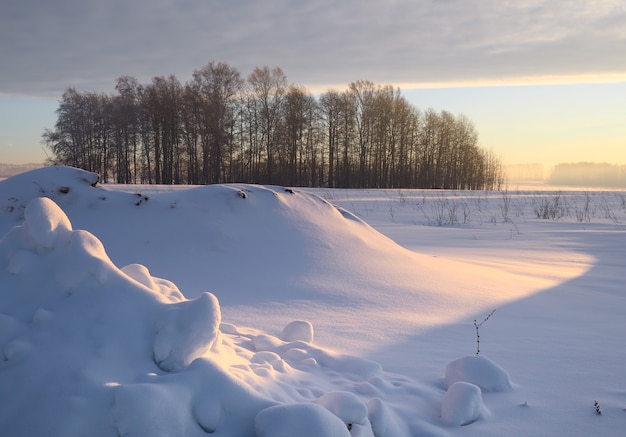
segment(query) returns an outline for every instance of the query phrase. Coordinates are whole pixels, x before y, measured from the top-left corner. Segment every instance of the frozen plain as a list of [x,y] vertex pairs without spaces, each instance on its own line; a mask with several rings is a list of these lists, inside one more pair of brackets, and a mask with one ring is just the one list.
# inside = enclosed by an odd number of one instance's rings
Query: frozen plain
[[[500,192],[305,189],[241,185],[199,187],[91,186],[93,175],[73,169],[51,167],[0,182],[0,235],[20,225],[3,239],[0,307],[1,395],[0,431],[4,434],[40,435],[37,430],[52,429],[62,436],[90,430],[95,435],[259,435],[282,435],[272,424],[306,428],[311,435],[497,435],[621,435],[626,418],[624,255],[625,192],[596,190],[574,191],[510,187]],[[469,369],[477,348],[474,323],[495,311],[480,328],[480,354],[507,371],[513,386],[484,387],[477,401],[470,390],[452,399],[445,367],[459,359]],[[29,224],[23,227],[27,202],[42,195],[51,198],[60,209],[46,202],[32,203]],[[68,332],[94,331],[69,342]],[[497,372],[479,367],[478,376],[492,378]],[[453,423],[468,413],[470,425]],[[91,313],[94,304],[109,309]]]

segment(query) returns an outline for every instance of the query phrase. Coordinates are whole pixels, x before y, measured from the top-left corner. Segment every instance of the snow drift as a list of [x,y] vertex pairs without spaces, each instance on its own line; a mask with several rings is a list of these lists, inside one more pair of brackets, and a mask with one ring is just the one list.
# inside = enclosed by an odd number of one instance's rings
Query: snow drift
[[[100,216],[106,209],[105,203],[131,203],[130,208],[138,207],[150,197],[111,192],[95,188],[96,176],[73,169],[53,168],[40,171],[42,178],[31,184],[13,180],[2,183],[20,195],[11,197],[3,213],[16,224],[0,241],[0,352],[0,391],[3,395],[0,429],[4,435],[93,435],[158,436],[215,434],[228,436],[333,435],[371,436],[437,434],[438,413],[428,405],[439,402],[443,392],[399,375],[385,372],[378,363],[351,355],[338,354],[314,344],[314,325],[305,319],[291,320],[276,335],[224,322],[216,295],[196,290],[188,300],[173,282],[153,276],[145,265],[134,263],[118,268],[99,239],[89,231],[77,229],[55,201],[61,199],[68,209],[95,209]],[[178,197],[160,202],[185,209],[185,201],[197,201],[211,192],[241,214],[250,202],[258,205],[254,219],[290,237],[284,244],[305,245],[304,257],[324,251],[333,256],[327,245],[341,242],[356,253],[376,245],[386,255],[407,254],[352,215],[312,196],[261,187],[209,187],[195,190],[192,198]],[[293,219],[301,209],[324,220]],[[286,261],[293,253],[284,254],[287,269],[305,265]],[[225,232],[227,238],[236,245],[237,239]],[[340,226],[323,225],[339,221]],[[212,216],[225,211],[210,211]],[[215,238],[201,243],[212,244]]]
[[[0,428],[3,435],[92,435],[159,436],[216,434],[232,436],[325,435],[373,435],[366,402],[355,394],[363,384],[392,384],[379,365],[362,359],[334,354],[312,345],[312,325],[298,320],[283,329],[285,341],[267,334],[253,334],[229,324],[220,332],[221,314],[218,300],[209,292],[191,300],[183,299],[174,284],[150,277],[147,269],[137,265],[119,270],[110,260],[102,244],[90,233],[74,229],[64,212],[49,198],[34,198],[24,209],[25,224],[13,228],[0,242],[0,283],[1,337],[0,391],[3,395]],[[374,422],[394,419],[378,412],[371,417]],[[405,396],[412,390],[407,387],[396,389]]]
[[[619,333],[623,324],[623,193],[557,196],[573,209],[588,200],[606,213],[586,222],[533,220],[533,199],[551,194],[514,193],[515,223],[486,220],[501,214],[502,194],[326,190],[315,191],[361,216],[414,251],[403,249],[352,214],[304,190],[239,184],[204,187],[100,187],[94,174],[64,167],[50,167],[0,181],[0,292],[0,435],[222,435],[226,436],[335,435],[365,436],[558,434],[613,435],[620,430],[623,409],[620,364],[624,362]],[[445,227],[428,226],[428,204],[464,202],[475,218],[467,224]],[[464,355],[476,349],[472,321],[496,307],[500,316],[481,333],[481,358]],[[507,371],[482,355],[483,351],[512,371],[513,385]],[[579,323],[591,315],[602,315],[593,323]],[[599,401],[603,415],[595,413],[593,399]]]
[[[0,235],[24,220],[24,209],[31,199],[44,196],[54,200],[61,207],[75,227],[88,230],[104,244],[111,259],[118,266],[137,264],[146,266],[153,276],[173,282],[188,299],[210,290],[219,300],[223,315],[230,323],[253,327],[281,336],[279,329],[294,320],[308,320],[315,326],[317,342],[343,350],[349,343],[353,354],[375,353],[397,338],[534,292],[537,284],[525,277],[409,251],[383,235],[349,212],[305,191],[280,187],[239,184],[206,186],[155,192],[148,187],[123,187],[136,192],[122,192],[97,184],[98,175],[69,167],[49,167],[18,175],[1,182],[0,213]],[[327,318],[329,311],[336,312],[339,317]],[[481,280],[486,276],[491,278],[488,284]]]

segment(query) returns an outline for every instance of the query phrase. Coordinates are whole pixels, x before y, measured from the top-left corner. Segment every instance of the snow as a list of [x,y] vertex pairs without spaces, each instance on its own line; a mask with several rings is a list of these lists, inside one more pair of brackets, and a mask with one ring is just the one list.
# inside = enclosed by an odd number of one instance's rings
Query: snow
[[183,370],[194,360],[203,356],[219,343],[220,334],[219,327],[221,320],[221,311],[216,297],[210,293],[204,293],[197,298],[172,305],[156,324],[156,334],[153,350],[153,358],[158,367],[166,371]]
[[478,420],[483,410],[481,388],[471,383],[459,381],[450,385],[443,397],[442,403],[441,414],[442,420],[447,423],[452,425],[463,426],[468,425]]
[[55,248],[58,239],[65,238],[72,229],[71,224],[61,209],[51,200],[47,198],[36,198],[29,202],[24,212],[25,222],[25,230],[31,238],[35,246],[45,250]]
[[372,426],[368,418],[368,409],[364,402],[352,392],[342,391],[330,392],[325,394],[315,401],[342,420],[348,430],[350,430],[352,435],[367,436],[373,437]]
[[314,329],[312,325],[309,321],[301,320],[297,320],[289,323],[282,331],[280,338],[285,341],[289,342],[298,341],[298,340],[303,341],[307,343],[312,343],[314,338]]
[[344,424],[339,418],[323,408],[313,403],[293,403],[295,404],[273,406],[262,411],[255,418],[257,436],[262,437],[290,437],[294,436],[313,437],[323,436],[334,437],[346,437],[351,435]]
[[504,369],[487,357],[476,354],[460,358],[450,363],[446,366],[444,377],[444,382],[449,388],[457,382],[466,382],[477,386],[482,390],[488,392],[499,392],[511,390],[512,386],[509,373]]
[[[621,435],[626,405],[624,290],[626,193],[618,191],[541,191],[518,188],[494,193],[403,190],[284,189],[280,187],[239,184],[196,187],[99,186],[97,175],[68,167],[48,167],[0,181],[0,383],[0,435],[170,436],[175,435],[269,436],[294,435],[380,436]],[[473,323],[498,308],[480,328],[480,355],[476,355],[476,331]],[[559,215],[547,220],[536,216],[537,209],[557,206]],[[604,414],[594,412],[596,399]]]

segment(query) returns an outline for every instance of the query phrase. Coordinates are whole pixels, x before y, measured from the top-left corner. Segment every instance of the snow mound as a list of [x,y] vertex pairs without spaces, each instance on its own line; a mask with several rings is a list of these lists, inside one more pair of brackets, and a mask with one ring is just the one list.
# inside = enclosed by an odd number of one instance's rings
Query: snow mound
[[157,325],[157,333],[154,344],[154,360],[160,368],[167,371],[178,370],[185,368],[195,359],[205,354],[215,345],[219,345],[219,328],[221,321],[221,314],[218,301],[212,293],[205,293],[196,299],[182,302],[171,305],[167,313]]
[[48,198],[38,198],[31,201],[26,208],[25,213],[25,222],[26,231],[32,239],[35,245],[39,246],[43,249],[53,249],[58,239],[66,237],[72,229],[72,225],[67,217],[63,212],[53,201]]
[[353,431],[351,434],[366,437],[374,437],[368,415],[368,409],[364,402],[353,393],[349,392],[338,391],[325,394],[316,401],[320,405],[321,405],[341,419],[349,430]]
[[339,418],[320,406],[310,403],[297,403],[295,404],[274,406],[261,411],[255,418],[255,426],[258,437],[291,437],[295,436],[304,437],[349,437],[351,435],[346,426]]
[[93,192],[93,188],[98,182],[99,178],[98,174],[71,167],[61,166],[54,166],[37,169],[19,174],[0,182],[0,192],[7,195],[0,197],[0,214],[14,223],[18,223],[23,220],[25,207],[32,199],[40,197],[48,197],[57,203],[70,204],[88,193]]
[[[375,397],[368,401],[368,416],[372,426],[372,431],[375,436],[407,436],[411,435],[407,427],[407,423],[399,418],[396,412],[389,407],[386,403],[379,398]],[[420,434],[425,435],[431,435],[435,436],[439,434],[434,429],[428,430],[420,429]]]
[[[88,231],[74,229],[66,214],[49,198],[35,198],[25,207],[25,223],[12,228],[0,241],[0,403],[0,435],[179,436],[200,436],[208,434],[227,436],[405,436],[415,435],[438,420],[424,407],[439,395],[409,379],[385,372],[379,363],[357,357],[331,352],[313,344],[313,325],[299,319],[287,325],[280,337],[223,322],[218,299],[208,291],[191,300],[185,299],[172,282],[151,276],[147,267],[133,263],[121,270],[111,262],[101,242]],[[403,407],[408,401],[413,407],[409,415]]]
[[155,293],[170,297],[170,299],[174,302],[180,301],[185,299],[184,297],[178,288],[173,282],[160,278],[156,278],[150,275],[150,271],[146,266],[139,264],[130,264],[121,268],[122,271],[131,278],[148,288]]
[[[247,184],[231,184],[190,187],[113,186],[97,184],[97,174],[68,167],[44,167],[0,182],[0,236],[23,222],[26,205],[34,198],[48,197],[61,208],[75,228],[87,230],[101,241],[111,261],[129,277],[163,298],[169,293],[170,301],[195,298],[210,289],[219,300],[222,314],[231,324],[250,326],[288,340],[313,341],[340,350],[350,347],[350,354],[373,356],[376,360],[390,362],[384,346],[403,336],[470,314],[477,310],[517,296],[500,292],[513,278],[501,272],[410,251],[400,246],[352,214],[305,190]],[[63,273],[69,290],[81,283],[78,270]],[[309,326],[298,323],[281,332],[276,327],[284,327],[293,320],[308,321],[315,327],[315,338]],[[22,254],[13,258],[13,268],[18,271],[30,255]],[[486,287],[481,279],[485,277],[493,278]]]
[[441,410],[441,417],[448,424],[461,426],[470,424],[476,421],[480,416],[483,409],[481,388],[473,384],[465,382],[454,382],[448,389],[443,398]]
[[449,387],[458,381],[474,384],[484,391],[489,392],[501,392],[510,390],[512,386],[509,373],[504,369],[485,356],[479,355],[470,355],[458,359],[448,364],[445,370],[445,384]]
[[314,338],[314,330],[311,322],[298,320],[289,323],[283,330],[280,337],[283,341],[291,342],[296,341],[303,341],[307,343],[312,343]]

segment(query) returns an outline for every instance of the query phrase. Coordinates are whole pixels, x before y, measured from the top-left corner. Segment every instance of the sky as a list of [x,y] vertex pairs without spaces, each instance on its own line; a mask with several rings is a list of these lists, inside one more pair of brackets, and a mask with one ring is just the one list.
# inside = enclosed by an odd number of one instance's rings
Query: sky
[[147,84],[152,77],[173,74],[184,84],[195,70],[211,61],[228,63],[246,76],[257,66],[281,66],[290,82],[307,87],[314,94],[331,88],[345,89],[349,83],[360,79],[399,86],[406,98],[419,109],[433,108],[467,116],[475,125],[483,147],[494,152],[506,164],[576,162],[581,161],[626,163],[626,55],[626,3],[620,0],[576,1],[535,0],[512,2],[493,0],[373,0],[368,2],[319,0],[312,2],[281,0],[252,1],[186,0],[111,0],[106,2],[90,0],[0,0],[0,163],[42,162],[47,155],[40,142],[43,131],[54,127],[59,99],[65,89],[113,92],[116,77],[130,75]]

